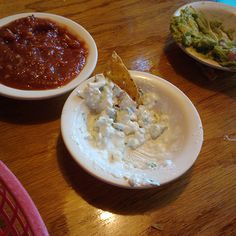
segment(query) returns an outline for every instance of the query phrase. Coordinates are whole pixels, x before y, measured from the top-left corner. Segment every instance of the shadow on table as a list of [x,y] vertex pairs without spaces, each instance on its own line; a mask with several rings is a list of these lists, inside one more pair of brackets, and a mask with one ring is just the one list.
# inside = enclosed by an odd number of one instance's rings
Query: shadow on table
[[151,189],[139,190],[134,190],[119,188],[105,183],[88,174],[73,160],[66,148],[60,135],[57,145],[57,156],[59,165],[65,179],[69,185],[73,187],[76,192],[87,202],[92,205],[103,210],[125,215],[128,214],[139,214],[148,211],[152,211],[163,207],[171,202],[175,201],[187,185],[191,177],[191,171],[189,171],[183,176],[176,181],[165,186]]
[[42,100],[29,101],[25,100],[17,100],[4,97],[0,96],[0,121],[19,124],[33,124],[42,123],[58,119],[61,115],[62,109],[65,102],[69,94],[69,93],[64,94],[64,95],[50,99]]
[[201,87],[215,91],[223,93],[231,97],[235,97],[236,73],[222,71],[220,70],[216,70],[197,62],[192,58],[183,52],[177,45],[169,36],[166,41],[163,54],[160,56],[160,60],[158,64],[152,68],[155,72],[155,67],[159,74],[165,78],[171,79],[173,76],[173,72],[185,79]]

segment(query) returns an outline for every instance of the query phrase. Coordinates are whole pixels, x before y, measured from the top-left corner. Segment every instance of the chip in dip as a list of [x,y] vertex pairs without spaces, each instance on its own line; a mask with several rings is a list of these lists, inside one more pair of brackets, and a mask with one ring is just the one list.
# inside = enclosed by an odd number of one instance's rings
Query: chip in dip
[[134,71],[128,71],[134,81],[142,91],[138,102],[132,100],[130,96],[116,84],[110,80],[103,74],[96,75],[81,84],[71,94],[65,104],[62,114],[62,135],[67,147],[75,161],[91,174],[100,179],[110,184],[126,188],[149,188],[167,183],[175,179],[184,173],[190,168],[198,155],[202,144],[203,136],[202,126],[198,113],[189,99],[178,89],[168,82],[156,76],[147,73]]
[[[141,169],[145,168],[154,169],[158,164],[144,159],[139,164],[129,159],[129,153],[137,149],[149,141],[158,139],[165,131],[168,127],[168,118],[165,114],[157,113],[157,106],[158,96],[153,93],[144,93],[140,95],[139,104],[135,101],[123,90],[102,74],[99,74],[95,76],[93,81],[87,83],[83,89],[78,91],[78,96],[82,98],[84,103],[90,112],[86,117],[87,132],[88,134],[87,139],[91,146],[99,152],[106,150],[107,162],[111,165],[115,165],[118,163],[127,168],[132,167]],[[123,176],[120,172],[117,176],[114,172],[113,175],[126,179],[130,186],[159,185],[159,183],[148,179],[143,179],[127,176]]]
[[104,75],[109,79],[119,86],[122,89],[128,93],[128,94],[134,101],[139,102],[140,94],[140,93],[128,70],[124,64],[122,60],[117,54],[114,50],[110,59],[104,72]]
[[112,161],[121,161],[126,148],[136,149],[138,147],[148,140],[158,138],[164,131],[167,128],[166,119],[162,119],[162,115],[157,113],[153,109],[157,100],[157,96],[151,93],[147,94],[143,94],[141,98],[142,104],[137,106],[137,103],[131,99],[127,93],[112,82],[107,79],[102,73],[95,76],[94,81],[87,84],[83,91],[79,91],[79,96],[83,98],[87,106],[91,112],[91,116],[88,122],[88,129],[90,133],[90,139],[96,147],[109,149],[111,154],[110,157]]

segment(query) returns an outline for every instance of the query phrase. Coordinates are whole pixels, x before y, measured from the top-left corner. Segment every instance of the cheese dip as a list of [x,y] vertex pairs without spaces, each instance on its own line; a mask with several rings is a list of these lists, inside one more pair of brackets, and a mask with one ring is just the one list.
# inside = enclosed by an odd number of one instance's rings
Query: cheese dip
[[[164,133],[168,128],[168,116],[157,112],[158,110],[157,106],[158,96],[153,93],[143,93],[141,96],[141,101],[139,105],[129,97],[127,93],[119,88],[119,87],[109,80],[105,78],[103,74],[97,74],[93,81],[86,84],[86,85],[82,90],[78,91],[78,96],[82,98],[89,111],[89,113],[86,118],[87,134],[86,138],[92,147],[98,150],[98,152],[105,150],[106,152],[107,161],[111,166],[121,162],[124,168],[155,169],[158,165],[158,163],[149,159],[142,158],[137,162],[129,158],[129,154],[150,141],[154,141]],[[118,176],[127,179],[128,183],[133,186],[149,184],[153,184],[158,185],[158,183],[148,179],[140,179],[123,175],[119,172]],[[169,160],[165,160],[161,164],[167,166],[173,163]]]

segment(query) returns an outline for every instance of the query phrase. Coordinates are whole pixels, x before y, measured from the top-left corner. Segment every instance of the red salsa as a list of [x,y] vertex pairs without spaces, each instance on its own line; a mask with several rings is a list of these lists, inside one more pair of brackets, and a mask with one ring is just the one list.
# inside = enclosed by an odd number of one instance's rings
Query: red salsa
[[31,90],[52,89],[65,85],[78,75],[85,65],[88,52],[85,43],[81,41],[73,35],[66,29],[47,19],[37,18],[34,15],[16,20],[0,28],[0,83],[14,88]]

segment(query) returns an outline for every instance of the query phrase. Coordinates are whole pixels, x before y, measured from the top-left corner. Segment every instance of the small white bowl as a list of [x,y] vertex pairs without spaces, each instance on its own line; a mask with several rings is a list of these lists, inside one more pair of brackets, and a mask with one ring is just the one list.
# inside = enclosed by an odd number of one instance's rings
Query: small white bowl
[[91,75],[96,65],[98,56],[97,48],[96,44],[94,40],[87,30],[77,23],[67,18],[58,15],[46,13],[39,13],[33,12],[35,13],[24,13],[10,16],[0,19],[0,27],[5,25],[17,19],[33,15],[37,17],[42,18],[49,19],[57,23],[62,26],[64,26],[73,34],[78,36],[78,38],[85,42],[88,49],[88,55],[86,63],[84,67],[77,77],[75,78],[67,84],[61,87],[53,89],[39,90],[24,90],[12,88],[4,85],[0,83],[0,95],[16,99],[27,100],[38,100],[45,99],[53,97],[58,96],[72,90]]
[[[178,16],[181,14],[181,10],[187,7],[191,6],[197,10],[202,12],[206,17],[207,19],[212,20],[218,20],[222,22],[225,29],[231,29],[231,28],[236,30],[236,8],[225,4],[216,2],[208,1],[198,1],[200,2],[195,2],[184,5],[177,9],[173,15],[174,16]],[[235,68],[224,67],[222,66],[216,61],[208,58],[204,55],[200,53],[199,53],[194,49],[190,47],[186,48],[179,43],[177,43],[182,50],[187,54],[199,62],[216,69],[224,70],[225,71],[231,71],[236,72]],[[236,36],[234,33],[234,37]]]
[[[131,156],[136,155],[138,150],[143,153],[141,159],[145,155],[152,155],[159,160],[163,153],[158,152],[156,146],[163,148],[168,152],[168,156],[173,162],[176,168],[162,168],[152,171],[146,169],[142,170],[137,168],[132,170],[120,169],[122,171],[126,171],[130,174],[151,179],[158,182],[160,186],[176,179],[185,173],[193,164],[196,160],[201,149],[203,138],[203,130],[200,117],[195,107],[185,94],[180,90],[169,82],[157,76],[143,72],[134,71],[130,71],[132,77],[140,88],[145,92],[150,91],[158,94],[159,100],[159,107],[160,111],[169,116],[169,126],[166,132],[154,142],[154,150],[148,145],[144,145],[132,152]],[[108,164],[104,162],[102,151],[91,148],[87,139],[83,135],[86,125],[83,114],[88,114],[88,110],[84,104],[82,99],[77,95],[77,91],[83,89],[85,85],[93,79],[93,77],[79,85],[71,94],[64,105],[61,117],[61,129],[64,142],[68,150],[76,162],[88,172],[95,177],[107,183],[121,187],[128,188],[151,188],[156,186],[147,184],[138,186],[132,186],[123,178],[118,178],[114,176],[114,171],[119,171],[120,166],[113,165],[108,163],[109,168],[103,169]],[[101,156],[100,163],[96,162],[98,157],[97,153]]]

